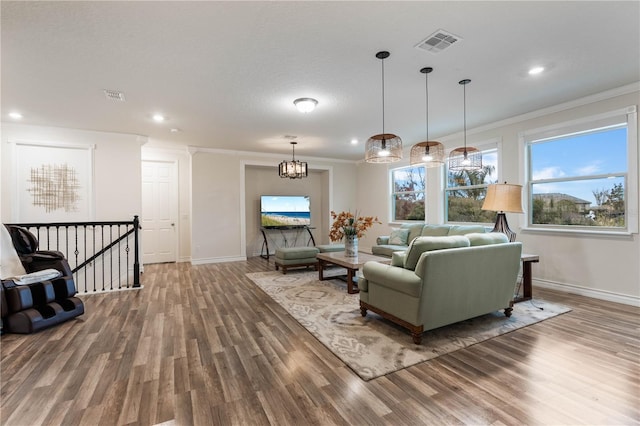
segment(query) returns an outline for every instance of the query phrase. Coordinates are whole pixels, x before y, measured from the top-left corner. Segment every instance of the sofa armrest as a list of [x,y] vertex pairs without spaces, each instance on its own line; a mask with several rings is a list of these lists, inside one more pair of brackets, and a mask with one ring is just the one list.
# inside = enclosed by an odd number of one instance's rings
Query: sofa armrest
[[411,296],[416,298],[420,296],[422,287],[422,280],[411,270],[380,263],[375,261],[369,261],[364,264],[363,271],[363,276],[367,279],[369,292],[373,286],[377,285],[391,289]]
[[390,236],[378,236],[376,240],[377,245],[385,245],[389,244],[389,240]]

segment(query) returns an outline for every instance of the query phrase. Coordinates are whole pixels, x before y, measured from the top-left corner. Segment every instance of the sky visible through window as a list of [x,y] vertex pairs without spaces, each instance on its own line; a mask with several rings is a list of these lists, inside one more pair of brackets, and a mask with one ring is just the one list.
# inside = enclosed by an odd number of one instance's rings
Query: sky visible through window
[[[531,144],[532,180],[573,178],[608,174],[627,173],[627,131],[626,127],[610,129]],[[604,180],[600,179],[565,182],[555,182],[543,184],[535,184],[534,193],[563,193],[589,201],[595,206],[596,202],[593,191],[603,189],[611,189],[614,184],[624,183],[624,178],[618,177]]]

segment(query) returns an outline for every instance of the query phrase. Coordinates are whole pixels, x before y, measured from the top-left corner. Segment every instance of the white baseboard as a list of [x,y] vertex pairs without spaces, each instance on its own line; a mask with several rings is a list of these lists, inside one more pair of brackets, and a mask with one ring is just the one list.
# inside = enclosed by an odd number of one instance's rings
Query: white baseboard
[[640,307],[640,297],[636,296],[621,294],[603,290],[588,288],[571,284],[561,283],[545,280],[534,279],[533,284],[540,287],[593,298],[638,307]]
[[199,265],[215,263],[220,263],[240,261],[245,261],[247,260],[246,256],[226,256],[224,257],[207,258],[197,259],[192,259],[191,262],[192,265]]

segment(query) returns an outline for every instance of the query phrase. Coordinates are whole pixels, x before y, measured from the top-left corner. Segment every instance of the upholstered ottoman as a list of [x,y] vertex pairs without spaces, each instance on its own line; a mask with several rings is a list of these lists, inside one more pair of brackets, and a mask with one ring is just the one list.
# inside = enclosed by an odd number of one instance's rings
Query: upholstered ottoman
[[335,252],[342,251],[346,250],[344,244],[329,244],[325,245],[318,245],[316,246],[321,253],[326,252]]
[[317,262],[316,255],[319,251],[318,248],[305,246],[306,247],[299,247],[277,248],[275,254],[275,266],[276,272],[281,267],[284,275],[288,268],[297,267],[304,267],[313,266],[317,269]]

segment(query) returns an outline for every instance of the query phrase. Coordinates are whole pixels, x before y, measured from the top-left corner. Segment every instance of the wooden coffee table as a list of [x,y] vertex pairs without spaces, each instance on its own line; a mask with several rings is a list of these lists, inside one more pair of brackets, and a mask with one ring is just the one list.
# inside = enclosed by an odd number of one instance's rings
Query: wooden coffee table
[[[318,253],[316,256],[318,260],[318,266],[319,280],[324,280],[323,272],[325,268],[330,265],[336,265],[347,269],[347,275],[346,279],[347,285],[347,290],[349,294],[358,293],[357,285],[354,279],[357,271],[368,261],[377,261],[383,263],[388,263],[392,260],[390,258],[378,256],[367,253],[359,252],[357,257],[346,257],[344,251],[338,252],[328,252]],[[337,278],[335,277],[329,277],[325,279]]]

